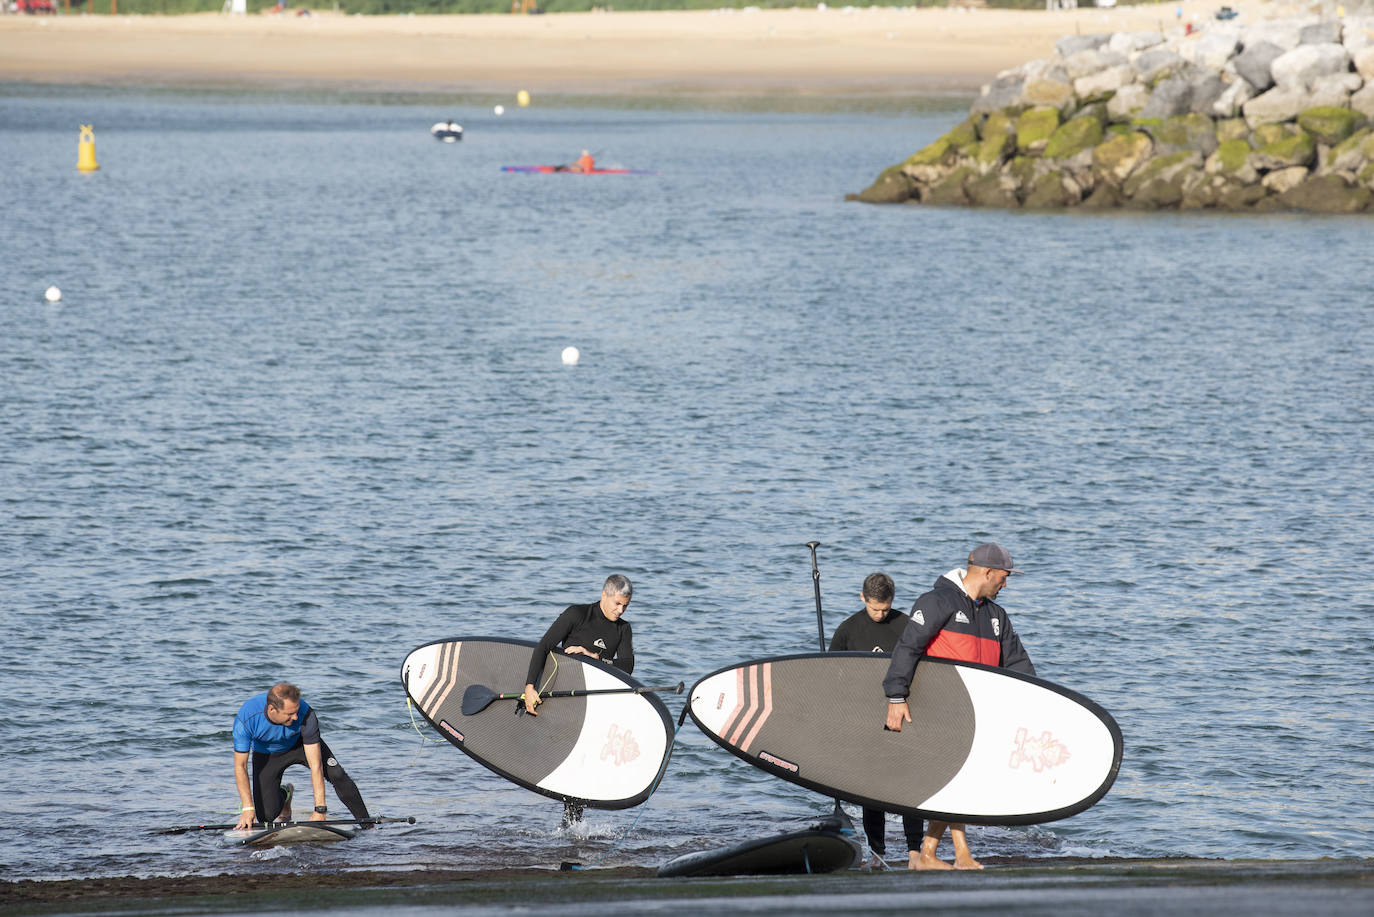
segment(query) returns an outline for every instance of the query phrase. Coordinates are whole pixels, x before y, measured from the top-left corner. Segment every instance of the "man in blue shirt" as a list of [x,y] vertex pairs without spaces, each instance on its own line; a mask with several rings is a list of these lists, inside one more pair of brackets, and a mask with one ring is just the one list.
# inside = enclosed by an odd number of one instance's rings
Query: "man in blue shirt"
[[[290,820],[290,800],[282,800],[281,777],[287,766],[306,765],[311,772],[314,806],[312,822],[327,818],[324,785],[326,779],[332,784],[338,797],[356,819],[368,819],[368,811],[356,786],[321,738],[315,711],[300,697],[299,689],[291,683],[281,681],[268,691],[245,702],[236,715],[233,727],[235,781],[241,803],[237,829],[249,828],[253,823],[267,824],[282,815],[282,820]],[[252,765],[251,794],[249,772],[250,752]]]

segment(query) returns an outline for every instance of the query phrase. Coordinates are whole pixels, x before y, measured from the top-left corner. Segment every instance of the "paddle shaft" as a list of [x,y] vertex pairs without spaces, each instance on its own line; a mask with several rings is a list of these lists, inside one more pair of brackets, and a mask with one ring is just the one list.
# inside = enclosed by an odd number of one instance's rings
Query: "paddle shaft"
[[[248,827],[255,829],[263,829],[271,827],[286,827],[298,825],[330,825],[404,823],[414,824],[416,820],[412,815],[404,817],[372,817],[361,819],[342,819],[275,823],[268,825],[255,822]],[[240,827],[235,823],[187,826],[180,826],[154,831],[156,835],[174,835],[207,830],[230,830]]]
[[818,568],[816,550],[820,543],[812,540],[805,545],[810,549],[815,602],[818,628],[819,646],[821,652],[826,652],[820,586],[820,576]]
[[[629,693],[636,694],[671,691],[675,693],[681,693],[684,687],[684,683],[680,682],[674,685],[601,689],[589,689],[583,690],[573,689],[547,692],[538,695],[540,699],[596,695]],[[496,699],[524,698],[523,692],[517,693],[506,693],[498,695]]]

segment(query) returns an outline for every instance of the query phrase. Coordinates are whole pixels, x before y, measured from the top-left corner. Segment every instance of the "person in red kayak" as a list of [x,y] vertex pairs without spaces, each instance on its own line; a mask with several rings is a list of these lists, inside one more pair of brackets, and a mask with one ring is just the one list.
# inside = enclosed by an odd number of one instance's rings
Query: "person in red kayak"
[[595,160],[588,150],[583,149],[581,154],[569,168],[569,171],[584,173],[589,173],[593,171],[595,166]]

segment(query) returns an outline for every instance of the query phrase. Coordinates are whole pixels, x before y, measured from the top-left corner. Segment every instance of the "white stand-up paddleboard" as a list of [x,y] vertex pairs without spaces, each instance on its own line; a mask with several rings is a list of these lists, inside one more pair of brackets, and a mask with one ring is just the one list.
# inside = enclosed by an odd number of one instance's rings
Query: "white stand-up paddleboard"
[[760,659],[722,669],[701,679],[691,688],[688,708],[695,723],[718,744],[757,767],[798,785],[856,804],[948,822],[1009,825],[1048,822],[1080,813],[1104,797],[1116,778],[1122,755],[1121,729],[1106,711],[1082,695],[1037,678],[977,664],[923,657],[918,664],[909,699],[912,720],[898,733],[884,728],[886,702],[881,685],[891,657],[873,653],[821,653]]
[[223,832],[223,839],[228,844],[258,848],[298,844],[321,844],[353,839],[359,831],[354,826],[314,824],[306,822]]
[[[623,693],[551,698],[539,706],[539,716],[517,715],[515,699],[495,700],[476,713],[463,714],[463,697],[475,686],[497,694],[521,692],[535,643],[507,639],[457,638],[420,646],[406,657],[401,670],[401,681],[420,712],[446,739],[490,770],[522,786],[552,798],[596,808],[621,809],[641,804],[652,792],[667,766],[674,731],[665,703],[651,693]],[[544,667],[544,692],[643,688],[640,683],[609,664],[587,657],[556,652]]]

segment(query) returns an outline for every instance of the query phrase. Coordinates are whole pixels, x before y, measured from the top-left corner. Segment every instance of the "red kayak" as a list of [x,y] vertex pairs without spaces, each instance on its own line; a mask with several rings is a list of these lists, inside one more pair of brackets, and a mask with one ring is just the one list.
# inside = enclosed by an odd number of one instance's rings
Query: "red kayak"
[[625,174],[648,175],[659,174],[656,172],[644,170],[620,169],[607,169],[595,168],[589,171],[574,170],[567,166],[543,165],[512,165],[502,167],[502,171],[511,172],[534,173],[592,174]]

